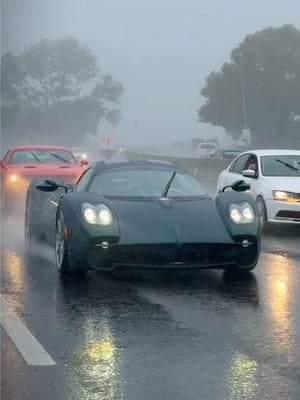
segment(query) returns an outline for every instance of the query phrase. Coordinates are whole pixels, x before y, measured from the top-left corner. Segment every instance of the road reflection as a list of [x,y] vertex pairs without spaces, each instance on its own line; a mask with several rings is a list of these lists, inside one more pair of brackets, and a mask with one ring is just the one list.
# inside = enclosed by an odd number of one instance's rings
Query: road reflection
[[24,262],[23,255],[15,252],[5,251],[2,254],[2,263],[6,266],[5,271],[2,271],[2,274],[5,273],[5,277],[2,276],[2,281],[5,281],[5,286],[2,290],[3,293],[9,294],[9,303],[13,305],[14,310],[21,314],[24,312],[24,302],[20,302],[19,296],[23,298],[28,295],[27,279],[26,272],[24,268]]
[[107,291],[88,278],[75,276],[67,281],[62,280],[61,285],[57,293],[57,300],[63,305],[64,319],[64,323],[72,326],[78,341],[73,347],[71,352],[68,355],[67,366],[68,383],[72,392],[70,399],[87,400],[114,400],[123,398],[122,383],[119,368],[121,362],[121,358],[112,329],[112,323],[111,306],[109,298],[109,287]]
[[270,274],[268,274],[265,289],[265,295],[268,299],[266,306],[268,310],[268,318],[270,322],[270,330],[269,334],[276,349],[280,354],[290,362],[295,362],[295,329],[293,317],[294,313],[292,309],[295,301],[297,285],[296,263],[297,262],[279,255],[273,255],[269,257]]
[[248,400],[257,398],[257,390],[256,373],[258,365],[256,361],[252,360],[249,356],[238,353],[237,352],[232,359],[229,369],[228,375],[226,381],[227,391],[227,395],[229,400]]

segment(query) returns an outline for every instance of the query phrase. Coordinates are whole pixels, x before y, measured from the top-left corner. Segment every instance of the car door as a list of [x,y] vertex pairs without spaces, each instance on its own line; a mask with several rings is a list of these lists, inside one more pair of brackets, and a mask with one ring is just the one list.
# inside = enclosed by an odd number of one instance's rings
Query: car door
[[221,183],[220,181],[218,185],[219,185],[218,189],[221,190],[226,186],[230,186],[231,185],[236,181],[244,179],[244,178],[242,174],[243,170],[244,170],[250,155],[249,153],[245,153],[247,154],[243,154],[236,159],[224,173],[222,173],[222,178]]

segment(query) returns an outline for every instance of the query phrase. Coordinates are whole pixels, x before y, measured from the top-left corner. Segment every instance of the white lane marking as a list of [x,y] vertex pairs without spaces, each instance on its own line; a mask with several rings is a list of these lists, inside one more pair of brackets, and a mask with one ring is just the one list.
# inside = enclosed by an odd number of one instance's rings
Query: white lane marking
[[1,313],[1,323],[3,327],[14,343],[18,350],[29,365],[38,366],[49,366],[56,365],[56,363],[22,322],[18,316],[12,311],[10,306],[7,303],[2,295],[0,295]]
[[49,202],[56,207],[58,206],[58,203],[57,203],[50,199],[48,199]]

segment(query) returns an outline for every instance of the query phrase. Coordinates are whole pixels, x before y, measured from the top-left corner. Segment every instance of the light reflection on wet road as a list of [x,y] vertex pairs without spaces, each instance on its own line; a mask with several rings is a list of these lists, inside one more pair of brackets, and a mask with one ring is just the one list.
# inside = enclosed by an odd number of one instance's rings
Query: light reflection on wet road
[[2,328],[2,399],[104,400],[119,399],[174,399],[243,400],[250,399],[295,400],[300,398],[300,236],[274,234],[264,238],[264,252],[254,273],[244,278],[216,271],[201,271],[195,274],[179,274],[173,275],[146,273],[139,275],[128,274],[122,279],[91,271],[84,277],[74,276],[69,279],[59,279],[51,262],[51,249],[44,249],[33,259],[25,259],[22,245],[9,246],[2,254],[2,295],[58,365],[49,367],[31,367],[26,364]]

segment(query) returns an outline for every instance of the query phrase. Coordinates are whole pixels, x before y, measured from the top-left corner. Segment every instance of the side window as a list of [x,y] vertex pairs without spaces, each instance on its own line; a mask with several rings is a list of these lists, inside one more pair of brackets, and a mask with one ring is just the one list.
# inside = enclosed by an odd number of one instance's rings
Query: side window
[[249,158],[249,154],[245,154],[241,156],[240,156],[231,167],[229,171],[237,174],[242,174],[242,172],[245,168],[246,163]]
[[86,190],[86,187],[89,181],[92,174],[92,168],[89,168],[82,174],[77,183],[76,187],[76,191],[81,192]]
[[255,171],[257,177],[258,175],[258,161],[256,155],[253,154],[252,153],[247,161],[245,168],[246,169]]

